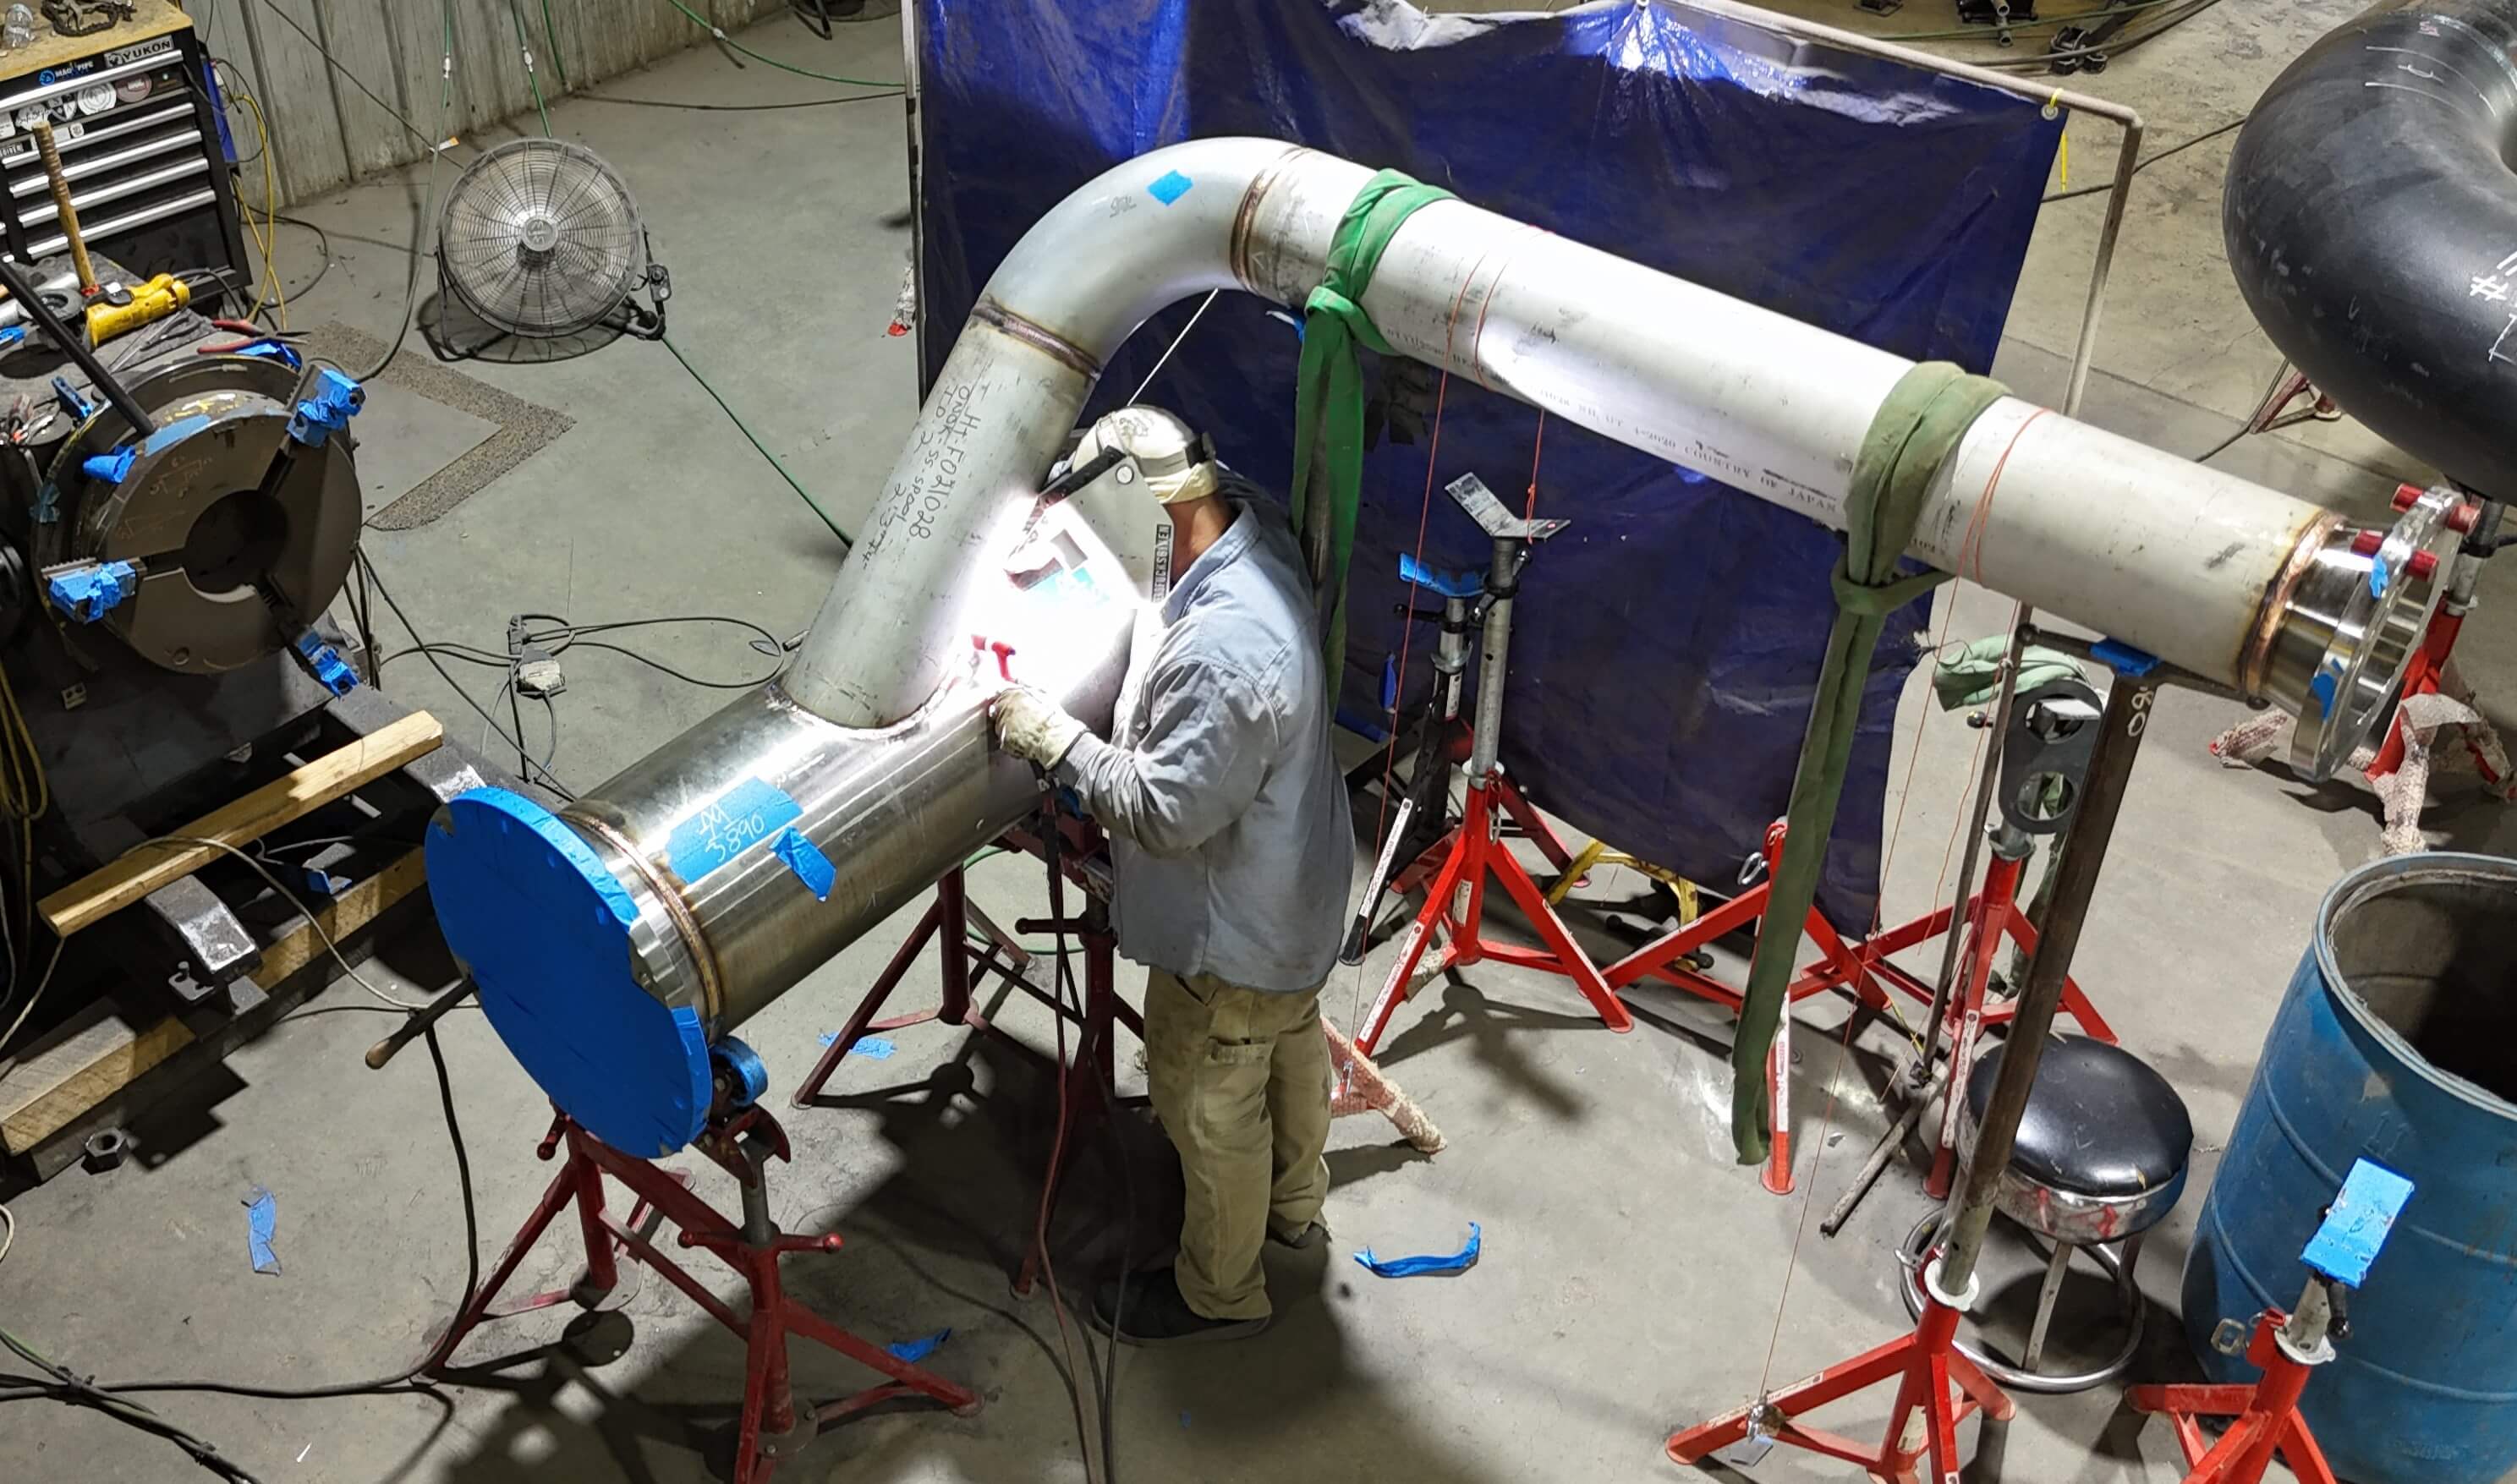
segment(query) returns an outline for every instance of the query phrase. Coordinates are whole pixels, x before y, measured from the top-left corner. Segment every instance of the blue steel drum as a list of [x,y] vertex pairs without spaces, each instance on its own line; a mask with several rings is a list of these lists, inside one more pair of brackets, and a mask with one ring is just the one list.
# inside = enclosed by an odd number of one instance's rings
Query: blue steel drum
[[2194,1349],[2215,1381],[2252,1381],[2256,1369],[2212,1347],[2215,1328],[2295,1303],[2310,1274],[2298,1257],[2356,1158],[2368,1157],[2412,1179],[2415,1191],[2349,1311],[2352,1331],[2307,1386],[2302,1410],[2339,1476],[2353,1484],[2496,1484],[2517,1468],[2517,862],[2470,854],[2431,854],[2377,861],[2343,877],[2321,905],[2313,943],[2287,991],[2202,1212],[2183,1285],[2184,1323]]

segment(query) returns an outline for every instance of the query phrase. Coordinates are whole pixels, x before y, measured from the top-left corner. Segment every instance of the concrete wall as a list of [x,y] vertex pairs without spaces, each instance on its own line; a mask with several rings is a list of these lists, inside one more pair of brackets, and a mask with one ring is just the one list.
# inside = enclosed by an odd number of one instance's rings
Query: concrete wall
[[[193,0],[190,7],[213,53],[235,66],[269,117],[277,181],[282,200],[300,200],[387,167],[425,157],[426,145],[322,60],[318,45],[424,133],[436,135],[441,110],[443,40],[442,0]],[[543,0],[452,0],[455,64],[448,132],[461,136],[533,107],[513,18],[521,14],[546,99],[559,92],[557,73],[543,39]],[[662,0],[548,0],[549,23],[569,78],[579,85],[600,80],[703,41],[706,32]],[[783,7],[782,0],[684,0],[730,30]],[[238,108],[236,125],[250,129],[249,114]],[[251,141],[238,140],[239,153],[251,154]]]

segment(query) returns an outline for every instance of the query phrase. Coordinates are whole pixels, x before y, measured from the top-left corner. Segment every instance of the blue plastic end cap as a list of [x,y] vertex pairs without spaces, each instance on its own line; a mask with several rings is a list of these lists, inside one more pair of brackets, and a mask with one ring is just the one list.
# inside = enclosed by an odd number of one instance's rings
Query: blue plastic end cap
[[711,1102],[710,1057],[705,1032],[696,1008],[669,1008],[649,995],[632,977],[629,931],[637,916],[633,898],[581,838],[541,805],[509,790],[486,787],[462,794],[442,809],[426,832],[426,868],[436,914],[450,950],[473,977],[481,1004],[506,1046],[561,1110],[608,1144],[638,1158],[660,1158],[681,1149],[701,1133]]

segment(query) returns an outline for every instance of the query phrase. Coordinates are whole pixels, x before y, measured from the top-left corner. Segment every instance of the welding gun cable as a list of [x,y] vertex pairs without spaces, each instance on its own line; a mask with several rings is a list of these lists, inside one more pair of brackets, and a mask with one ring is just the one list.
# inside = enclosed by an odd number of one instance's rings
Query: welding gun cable
[[[478,715],[489,721],[503,739],[506,735],[490,712],[448,671],[433,652],[435,648],[413,625],[393,595],[365,552],[362,550],[354,554],[357,564],[363,568],[391,612],[416,643],[416,649],[459,699]],[[576,795],[550,772],[540,769],[540,783],[572,801]],[[496,661],[503,667],[504,659]]]

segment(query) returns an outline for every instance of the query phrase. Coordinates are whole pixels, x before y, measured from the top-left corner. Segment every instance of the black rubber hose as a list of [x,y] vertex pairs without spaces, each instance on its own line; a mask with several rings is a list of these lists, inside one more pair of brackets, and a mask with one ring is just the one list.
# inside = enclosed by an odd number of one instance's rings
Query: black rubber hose
[[2482,495],[2517,498],[2517,0],[2391,0],[2329,33],[2294,62],[2259,100],[2233,151],[2223,202],[2228,258],[2250,309],[2274,344],[2341,406],[2385,439]]

